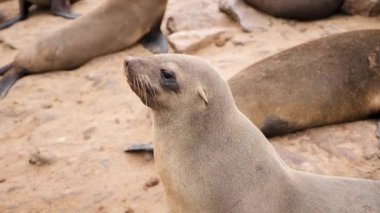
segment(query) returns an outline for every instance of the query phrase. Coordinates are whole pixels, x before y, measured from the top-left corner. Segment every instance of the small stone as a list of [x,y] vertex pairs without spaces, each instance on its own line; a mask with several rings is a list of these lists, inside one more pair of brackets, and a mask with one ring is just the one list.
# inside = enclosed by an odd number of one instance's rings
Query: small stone
[[115,124],[120,124],[120,120],[117,118],[114,120]]
[[232,39],[233,35],[231,34],[223,34],[215,41],[215,45],[218,47],[221,47],[225,45],[226,43]]
[[51,104],[42,104],[41,108],[42,107],[44,109],[49,109],[53,107],[53,105]]
[[128,207],[125,211],[125,213],[134,213],[134,210],[130,207]]
[[89,128],[84,131],[83,132],[83,138],[84,140],[88,140],[91,139],[91,138],[93,134],[96,130],[96,127],[91,127]]
[[29,159],[29,163],[33,165],[40,166],[44,166],[52,164],[54,162],[55,158],[52,154],[45,151],[42,151],[38,150],[38,151],[32,154],[31,155]]
[[157,177],[153,177],[151,178],[145,183],[145,187],[149,188],[152,187],[153,187],[159,184],[160,181],[159,180]]

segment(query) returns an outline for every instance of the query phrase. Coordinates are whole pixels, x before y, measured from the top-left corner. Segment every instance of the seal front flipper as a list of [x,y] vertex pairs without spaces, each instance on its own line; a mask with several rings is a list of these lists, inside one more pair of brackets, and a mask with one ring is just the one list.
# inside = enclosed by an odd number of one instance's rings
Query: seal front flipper
[[254,9],[248,5],[242,0],[219,0],[219,10],[225,13],[229,16],[234,20],[238,21],[241,26],[242,30],[246,32],[250,32],[260,30],[267,28],[271,25],[271,21],[267,15]]
[[18,17],[15,17],[11,19],[5,21],[0,24],[0,29],[4,29],[9,27],[16,23],[17,22],[22,20],[21,16],[16,16]]
[[74,19],[80,16],[81,15],[71,12],[71,5],[69,0],[52,0],[51,6],[51,10],[54,15],[60,16],[67,19]]
[[1,78],[0,83],[0,99],[4,98],[8,92],[10,88],[14,85],[15,82],[27,74],[27,70],[25,69],[12,67],[12,68],[10,71],[6,72],[4,76]]
[[156,27],[153,29],[141,39],[141,44],[147,49],[154,53],[167,53],[169,45],[167,40],[165,36],[163,34],[160,28],[160,25],[157,26],[159,27]]
[[3,75],[9,70],[13,67],[13,63],[11,63],[9,64],[4,66],[0,68],[0,75]]
[[25,0],[19,0],[19,5],[20,13],[19,15],[15,17],[10,19],[11,20],[7,20],[0,24],[0,29],[4,29],[9,27],[16,23],[16,22],[21,21],[26,19],[28,15],[28,10],[29,8],[32,4],[29,2]]
[[123,151],[131,153],[148,152],[154,152],[154,149],[152,144],[133,144],[132,146],[128,147]]

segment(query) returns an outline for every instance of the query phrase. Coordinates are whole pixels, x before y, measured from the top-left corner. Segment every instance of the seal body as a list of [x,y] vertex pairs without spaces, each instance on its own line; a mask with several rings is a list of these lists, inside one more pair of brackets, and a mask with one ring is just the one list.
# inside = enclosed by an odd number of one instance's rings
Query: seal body
[[148,4],[144,1],[133,2],[122,0],[110,0],[91,13],[74,22],[70,25],[39,40],[37,43],[22,49],[15,59],[16,64],[26,69],[31,73],[37,73],[56,70],[67,70],[76,68],[93,58],[102,55],[122,50],[133,45],[152,30],[156,24],[160,24],[166,7],[166,0],[156,0],[152,1]]
[[370,212],[380,210],[380,181],[345,178],[338,178],[309,174],[292,170],[284,163],[259,129],[238,110],[228,86],[209,63],[193,56],[167,54],[144,58],[127,58],[126,63],[126,74],[131,88],[153,112],[154,129],[155,163],[166,192],[171,212],[296,212]]
[[51,4],[52,0],[29,0],[31,3],[39,6],[45,7],[49,7]]
[[144,0],[140,1],[128,0],[109,0],[94,11],[74,21],[66,27],[50,34],[35,43],[20,50],[13,63],[13,70],[8,71],[0,82],[0,93],[3,97],[12,84],[23,75],[40,73],[58,70],[70,70],[78,67],[96,57],[125,49],[142,40],[143,45],[154,52],[166,52],[168,48],[168,44],[160,29],[161,22],[166,8],[167,0]]
[[[350,13],[356,10],[355,8],[359,7],[357,1],[351,4],[347,4],[343,7],[344,2],[349,0],[317,0],[319,1],[311,0],[272,0],[219,0],[219,9],[227,14],[240,23],[241,27],[244,31],[253,31],[260,28],[266,28],[272,25],[270,21],[263,13],[280,18],[293,19],[303,21],[315,20],[328,17],[338,12],[342,9],[347,12]],[[374,11],[370,14],[376,14],[378,3],[370,0],[362,0],[368,2],[364,5],[370,4],[370,6],[365,6],[366,10]]]
[[282,1],[274,0],[243,0],[248,4],[257,9],[273,16],[282,18],[304,20],[312,20],[319,19],[330,16],[338,11],[343,4],[344,0],[317,0],[319,1],[311,0],[280,0]]
[[228,82],[238,107],[245,115],[263,131],[266,136],[273,136],[292,132],[297,130],[329,124],[352,121],[367,118],[380,112],[380,52],[380,30],[362,30],[334,35],[309,42],[286,50],[263,60],[248,67],[231,78]]

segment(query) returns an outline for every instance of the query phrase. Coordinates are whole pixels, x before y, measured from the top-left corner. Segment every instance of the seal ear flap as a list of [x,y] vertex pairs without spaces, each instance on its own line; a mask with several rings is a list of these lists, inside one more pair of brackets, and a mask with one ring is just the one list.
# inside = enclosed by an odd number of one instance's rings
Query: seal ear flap
[[208,102],[208,99],[204,89],[200,86],[198,88],[198,94],[202,99],[205,103],[207,106]]

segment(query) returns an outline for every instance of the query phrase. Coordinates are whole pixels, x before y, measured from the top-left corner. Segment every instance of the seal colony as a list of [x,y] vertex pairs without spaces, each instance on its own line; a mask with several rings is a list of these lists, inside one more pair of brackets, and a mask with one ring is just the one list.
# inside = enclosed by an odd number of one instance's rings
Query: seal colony
[[153,112],[155,157],[156,167],[165,189],[171,212],[253,212],[311,212],[374,212],[380,209],[380,181],[332,177],[310,174],[293,170],[284,163],[262,133],[238,110],[228,86],[211,65],[197,57],[182,55],[166,54],[143,58],[127,58],[126,63],[126,74],[130,87]]
[[12,25],[19,21],[25,20],[28,16],[29,12],[29,8],[34,4],[40,7],[50,7],[52,14],[68,19],[74,19],[78,17],[79,15],[71,12],[71,4],[79,0],[19,0],[19,11],[20,9],[19,15],[13,18],[2,23],[0,23],[0,29],[4,29],[11,26]]
[[10,64],[0,69],[0,75],[4,75],[0,82],[0,97],[4,97],[12,85],[19,79],[26,75],[59,70],[72,70],[82,65],[95,57],[122,50],[131,46],[140,40],[144,46],[153,52],[158,53],[168,52],[168,43],[160,29],[161,22],[167,5],[167,0],[142,0],[138,1],[128,0],[110,0],[92,12],[74,21],[66,27],[53,33],[33,44],[20,50],[13,63]]
[[239,110],[247,116],[267,137],[290,133],[298,130],[330,124],[353,121],[368,118],[380,113],[380,30],[360,30],[330,36],[308,42],[278,53],[248,67],[231,78],[228,82]]
[[[377,115],[380,111],[380,60],[380,30],[359,30],[333,35],[308,42],[286,50],[258,62],[246,68],[231,78],[228,82],[239,110],[243,113],[263,132],[266,137],[271,137],[291,133],[297,131],[320,126],[364,119]],[[149,144],[138,144],[128,148],[127,152],[153,151],[153,146]]]

